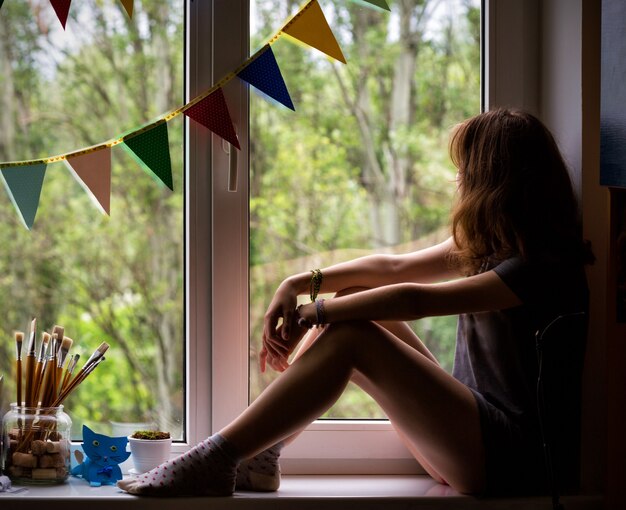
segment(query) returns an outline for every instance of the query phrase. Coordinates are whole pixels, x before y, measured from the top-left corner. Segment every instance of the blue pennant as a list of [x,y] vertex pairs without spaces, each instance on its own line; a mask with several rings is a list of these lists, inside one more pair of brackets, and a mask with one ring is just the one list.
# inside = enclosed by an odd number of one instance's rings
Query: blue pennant
[[284,81],[273,52],[269,44],[265,50],[260,50],[262,53],[241,71],[238,73],[238,77],[252,85],[261,91],[290,109],[295,111],[295,109]]

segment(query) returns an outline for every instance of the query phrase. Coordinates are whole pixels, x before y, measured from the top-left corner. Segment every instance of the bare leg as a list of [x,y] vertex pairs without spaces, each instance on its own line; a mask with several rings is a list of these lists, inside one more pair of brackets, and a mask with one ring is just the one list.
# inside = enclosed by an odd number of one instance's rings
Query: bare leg
[[231,441],[243,456],[251,456],[301,429],[320,415],[335,402],[356,370],[371,384],[373,396],[402,434],[419,450],[430,466],[455,489],[461,492],[478,492],[484,487],[484,457],[478,411],[471,391],[421,354],[378,325],[367,322],[333,324],[325,330],[314,344],[241,415],[221,431],[222,435]]
[[[394,321],[381,321],[377,323],[394,335],[400,340],[420,353],[439,367],[439,363],[435,357],[428,349],[407,323]],[[443,478],[427,461],[416,446],[396,427],[393,421],[390,422],[407,448],[429,475],[438,482],[444,484],[448,483]],[[295,354],[292,362],[304,354],[313,344],[317,339],[321,330],[314,328],[307,333]],[[354,372],[352,376],[351,381],[376,399],[374,395],[375,390],[360,373]],[[366,289],[364,288],[350,288],[337,293],[336,296],[349,295]],[[298,431],[283,441],[284,445],[289,444],[299,436],[302,431]]]

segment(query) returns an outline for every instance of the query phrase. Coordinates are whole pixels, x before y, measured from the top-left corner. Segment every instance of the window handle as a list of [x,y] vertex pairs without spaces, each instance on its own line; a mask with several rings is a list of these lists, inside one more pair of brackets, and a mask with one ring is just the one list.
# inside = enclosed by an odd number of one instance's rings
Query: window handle
[[[229,157],[228,180],[228,186],[227,188],[228,192],[236,192],[238,183],[238,150],[228,142],[222,138],[222,149]],[[236,132],[236,126],[235,129]]]

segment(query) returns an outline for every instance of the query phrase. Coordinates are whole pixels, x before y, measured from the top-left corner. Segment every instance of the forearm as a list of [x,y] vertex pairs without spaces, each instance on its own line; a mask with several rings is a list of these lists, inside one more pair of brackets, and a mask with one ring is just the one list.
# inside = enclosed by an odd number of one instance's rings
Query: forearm
[[[323,306],[324,324],[351,320],[396,321],[408,321],[430,316],[452,315],[504,309],[520,306],[523,302],[500,278],[493,270],[478,275],[435,284],[402,283],[371,289],[341,297],[325,300]],[[311,324],[319,324],[316,303],[309,303],[299,308],[300,315]]]
[[[320,293],[327,293],[336,292],[353,287],[372,288],[406,282],[432,283],[457,277],[461,275],[450,265],[449,254],[454,245],[451,238],[441,243],[416,252],[397,255],[389,254],[370,255],[321,269],[323,277]],[[288,286],[299,295],[309,293],[311,281],[311,272],[303,272],[288,278],[283,284]]]
[[[346,296],[324,300],[323,305],[323,323],[332,323],[352,320],[395,321],[407,321],[419,319],[424,315],[420,311],[419,301],[420,289],[420,284],[404,283],[379,287]],[[320,320],[318,307],[321,305],[314,303],[308,303],[299,308],[299,315],[311,324],[318,324]]]
[[[372,288],[387,284],[393,273],[393,257],[385,254],[377,254],[363,257],[329,266],[321,269],[323,275],[320,293],[334,293],[351,287],[363,287]],[[309,294],[312,274],[308,271],[291,276],[285,280],[284,284],[288,284],[299,295]]]

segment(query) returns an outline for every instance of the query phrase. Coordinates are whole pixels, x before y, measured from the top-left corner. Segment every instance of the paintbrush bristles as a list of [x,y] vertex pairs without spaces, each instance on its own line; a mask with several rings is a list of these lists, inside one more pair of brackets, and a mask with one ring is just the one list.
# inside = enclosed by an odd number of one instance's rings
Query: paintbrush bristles
[[16,354],[17,401],[19,405],[23,404],[28,407],[44,407],[57,406],[105,359],[104,355],[110,347],[108,343],[102,342],[75,376],[74,374],[80,355],[70,355],[69,352],[75,342],[71,338],[64,336],[64,328],[58,325],[54,326],[52,333],[43,332],[38,354],[36,350],[36,319],[32,318],[30,328],[26,358],[25,377],[26,388],[22,395],[22,349],[25,336],[23,332],[15,332]]
[[62,368],[65,361],[67,355],[73,343],[72,339],[68,337],[63,337],[61,345],[58,352],[58,356],[57,367]]
[[16,343],[16,358],[17,360],[21,360],[22,356],[22,346],[24,337],[24,333],[17,330],[14,334],[15,339]]
[[48,332],[43,332],[42,337],[42,341],[40,345],[39,353],[37,359],[39,361],[43,361],[46,355],[51,336]]

